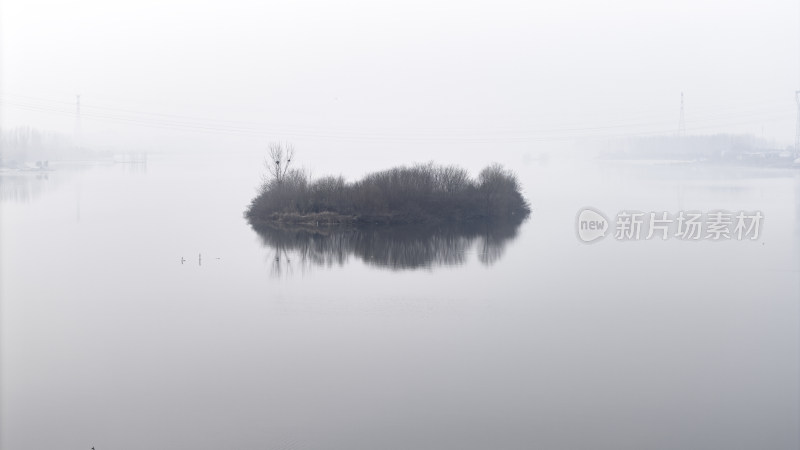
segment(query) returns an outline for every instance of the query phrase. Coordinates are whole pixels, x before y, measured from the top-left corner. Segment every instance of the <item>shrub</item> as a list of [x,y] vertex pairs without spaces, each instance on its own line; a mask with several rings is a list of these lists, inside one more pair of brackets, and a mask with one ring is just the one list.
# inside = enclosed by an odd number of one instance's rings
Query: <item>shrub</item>
[[348,183],[341,177],[328,176],[312,181],[303,171],[289,170],[284,175],[265,181],[245,214],[252,223],[280,220],[301,222],[316,214],[331,213],[355,222],[416,223],[434,221],[458,221],[483,218],[499,218],[513,216],[528,216],[530,209],[520,192],[519,180],[512,172],[498,165],[491,165],[480,172],[477,180],[472,180],[464,169],[453,166],[439,166],[430,163],[404,167],[400,167],[369,174],[359,181]]

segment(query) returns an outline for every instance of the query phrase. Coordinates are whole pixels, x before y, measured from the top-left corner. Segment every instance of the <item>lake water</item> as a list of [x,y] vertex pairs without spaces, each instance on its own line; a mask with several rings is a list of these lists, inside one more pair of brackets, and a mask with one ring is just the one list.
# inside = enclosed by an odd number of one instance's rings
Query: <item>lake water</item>
[[[152,154],[146,165],[56,163],[50,173],[0,176],[1,449],[10,449],[279,449],[797,449],[800,443],[800,171],[555,160],[516,167],[534,212],[519,228],[395,234],[262,236],[253,231],[241,216],[259,181],[262,154],[230,154],[223,158]],[[675,239],[620,242],[609,236],[588,246],[576,239],[576,213],[588,205],[613,218],[618,211],[759,210],[764,216],[759,239],[688,242]]]

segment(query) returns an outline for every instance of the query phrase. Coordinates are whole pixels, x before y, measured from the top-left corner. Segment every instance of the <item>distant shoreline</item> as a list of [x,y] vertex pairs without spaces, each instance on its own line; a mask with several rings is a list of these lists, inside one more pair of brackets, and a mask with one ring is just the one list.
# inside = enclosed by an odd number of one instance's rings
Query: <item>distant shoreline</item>
[[[322,212],[305,214],[291,213],[274,213],[265,217],[250,219],[250,223],[257,229],[262,226],[300,228],[347,227],[402,225],[436,225],[447,224],[493,222],[496,218],[481,216],[466,217],[458,219],[448,218],[411,216],[400,214],[348,215],[332,212]],[[518,215],[512,214],[510,220],[527,218],[531,211],[524,211]]]

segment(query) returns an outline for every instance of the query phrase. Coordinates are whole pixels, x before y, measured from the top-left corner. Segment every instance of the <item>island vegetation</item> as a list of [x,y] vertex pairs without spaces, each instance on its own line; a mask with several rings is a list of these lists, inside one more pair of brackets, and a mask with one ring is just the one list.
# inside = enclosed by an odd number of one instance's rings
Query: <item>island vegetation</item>
[[442,166],[431,163],[393,168],[369,174],[357,181],[348,182],[341,176],[328,176],[312,180],[305,171],[292,168],[294,150],[291,145],[272,143],[266,162],[267,171],[257,194],[244,214],[253,226],[281,224],[308,225],[410,224],[455,222],[510,219],[514,221],[522,220],[530,214],[530,207],[522,195],[519,181],[514,173],[495,163],[482,170],[474,180],[465,169],[454,166]]

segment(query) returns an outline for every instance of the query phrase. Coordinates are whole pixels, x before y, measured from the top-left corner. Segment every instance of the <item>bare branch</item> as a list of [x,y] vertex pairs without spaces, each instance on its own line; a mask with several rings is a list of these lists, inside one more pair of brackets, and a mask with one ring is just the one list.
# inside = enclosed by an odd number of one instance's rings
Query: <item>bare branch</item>
[[267,169],[268,182],[274,181],[280,183],[285,179],[291,165],[295,153],[294,146],[289,143],[271,142],[268,146],[268,155],[265,161],[265,165]]

